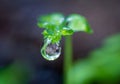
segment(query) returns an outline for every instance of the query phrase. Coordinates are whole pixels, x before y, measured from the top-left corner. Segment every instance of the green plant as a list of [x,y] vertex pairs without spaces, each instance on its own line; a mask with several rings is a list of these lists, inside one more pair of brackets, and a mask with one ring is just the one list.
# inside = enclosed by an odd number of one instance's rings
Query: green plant
[[73,66],[72,67],[69,71],[67,75],[68,79],[69,79],[68,84],[119,84],[120,80],[119,81],[120,77],[120,34],[115,34],[117,35],[114,35],[104,40],[103,45],[99,48],[98,48],[91,52],[88,56],[88,58],[79,60],[73,64],[75,65]]
[[52,14],[40,16],[40,18],[38,18],[38,24],[37,22],[38,27],[42,28],[46,28],[45,29],[42,33],[44,37],[44,44],[41,50],[41,53],[44,58],[48,60],[54,60],[58,58],[61,52],[61,47],[59,45],[60,41],[62,36],[65,36],[65,45],[64,54],[65,52],[64,61],[64,83],[67,84],[68,84],[69,79],[66,79],[69,77],[65,77],[68,75],[66,75],[67,71],[71,68],[72,62],[72,39],[71,35],[75,32],[83,31],[88,33],[92,33],[93,32],[90,27],[86,19],[82,16],[78,14],[72,14],[65,18],[63,15],[64,14],[58,13],[54,13]]
[[24,63],[22,59],[22,62],[21,60],[17,60],[12,63],[6,66],[2,67],[0,67],[0,84],[27,84],[29,80],[30,76],[30,75],[33,70],[25,61]]

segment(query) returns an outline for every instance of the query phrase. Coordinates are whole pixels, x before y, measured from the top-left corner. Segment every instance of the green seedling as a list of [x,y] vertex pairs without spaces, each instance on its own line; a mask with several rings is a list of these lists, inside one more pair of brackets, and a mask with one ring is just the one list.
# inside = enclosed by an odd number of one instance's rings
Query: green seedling
[[73,14],[69,15],[66,19],[62,14],[58,13],[52,13],[54,14],[45,15],[41,16],[38,20],[38,24],[37,22],[38,27],[43,28],[44,28],[44,31],[42,33],[44,37],[44,44],[41,50],[41,53],[44,58],[48,60],[53,60],[57,59],[60,55],[61,51],[61,47],[59,46],[61,38],[63,37],[61,36],[66,36],[71,35],[75,32],[82,31],[90,33],[94,32],[90,29],[90,27],[87,21],[83,16],[77,14]]
[[47,60],[51,61],[56,59],[60,56],[61,52],[60,42],[63,35],[65,38],[64,54],[63,73],[64,71],[64,84],[69,84],[69,77],[67,77],[67,73],[71,67],[72,65],[72,52],[73,54],[72,45],[72,35],[76,32],[80,32],[80,31],[88,33],[93,33],[93,32],[90,27],[87,20],[86,19],[86,18],[78,14],[70,14],[70,15],[66,17],[65,18],[63,14],[59,13],[55,13],[51,14],[45,15],[39,17],[38,19],[38,23],[37,24],[39,28],[44,28],[44,31],[42,33],[44,37],[44,44],[41,50],[41,53],[43,57]]

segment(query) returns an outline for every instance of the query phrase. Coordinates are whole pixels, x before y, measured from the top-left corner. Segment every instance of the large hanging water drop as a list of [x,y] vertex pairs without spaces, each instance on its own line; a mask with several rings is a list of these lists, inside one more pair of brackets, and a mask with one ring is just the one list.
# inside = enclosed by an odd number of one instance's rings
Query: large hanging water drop
[[41,53],[44,58],[50,61],[57,59],[60,55],[61,53],[61,48],[58,41],[58,43],[56,43],[52,44],[50,39],[46,39],[44,42],[44,44],[41,50]]

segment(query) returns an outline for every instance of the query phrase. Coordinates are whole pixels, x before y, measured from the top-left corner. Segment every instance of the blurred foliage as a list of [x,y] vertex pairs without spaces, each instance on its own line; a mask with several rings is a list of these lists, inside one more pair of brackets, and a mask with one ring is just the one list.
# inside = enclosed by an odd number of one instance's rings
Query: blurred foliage
[[71,35],[75,32],[79,31],[83,31],[88,33],[92,33],[92,30],[91,30],[89,25],[86,19],[87,18],[85,18],[82,16],[77,14],[73,14],[69,15],[66,19],[63,14],[59,13],[54,13],[52,14],[44,15],[39,17],[38,20],[38,24],[37,22],[38,27],[42,28],[46,28],[45,29],[42,34],[43,34],[45,39],[46,39],[46,38],[51,40],[53,42],[51,43],[56,43],[61,40],[61,38],[62,36]]
[[30,71],[32,70],[29,70],[30,68],[21,62],[19,61],[17,61],[13,63],[8,66],[1,68],[0,69],[0,84],[27,84],[29,77]]
[[120,82],[120,34],[116,34],[118,35],[114,35],[108,38],[103,42],[103,46],[97,49],[90,53],[87,59],[81,60],[76,62],[73,66],[69,72],[68,70],[67,76],[69,79],[69,83],[67,84],[120,84],[117,82]]

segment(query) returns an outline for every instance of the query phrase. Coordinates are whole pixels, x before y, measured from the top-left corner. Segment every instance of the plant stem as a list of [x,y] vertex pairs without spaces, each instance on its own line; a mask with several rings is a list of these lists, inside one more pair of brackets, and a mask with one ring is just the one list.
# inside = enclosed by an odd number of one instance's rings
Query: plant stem
[[64,54],[64,58],[63,67],[64,71],[63,69],[64,77],[64,84],[68,84],[69,80],[69,78],[67,76],[68,70],[71,68],[72,64],[72,57],[73,53],[72,46],[72,36],[67,36],[65,37],[65,41]]

